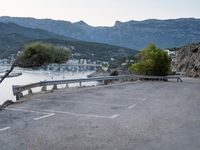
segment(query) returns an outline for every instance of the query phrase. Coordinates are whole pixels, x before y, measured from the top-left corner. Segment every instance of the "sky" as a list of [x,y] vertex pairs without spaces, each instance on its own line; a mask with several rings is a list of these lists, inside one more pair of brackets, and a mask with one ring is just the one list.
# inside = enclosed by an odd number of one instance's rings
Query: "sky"
[[30,17],[39,18],[39,19],[48,18],[59,20],[65,20],[75,22],[82,20],[91,25],[96,26],[113,26],[116,20],[122,21],[123,22],[131,20],[159,19],[166,19],[185,18],[192,17],[196,18],[200,18],[200,10],[199,8],[200,4],[200,0],[0,0],[0,16]]

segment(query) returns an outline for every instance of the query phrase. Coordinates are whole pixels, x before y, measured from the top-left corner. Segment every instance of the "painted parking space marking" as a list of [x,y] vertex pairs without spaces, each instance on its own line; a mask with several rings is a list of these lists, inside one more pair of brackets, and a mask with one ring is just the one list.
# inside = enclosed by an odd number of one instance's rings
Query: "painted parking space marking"
[[119,116],[119,114],[116,114],[112,116],[109,118],[113,119]]
[[4,109],[6,109],[6,110],[19,111],[24,112],[35,113],[44,114],[48,115],[49,113],[42,112],[30,110],[18,108],[13,108],[9,107]]
[[55,115],[54,113],[49,113],[38,111],[36,111],[24,109],[24,107],[23,107],[18,108],[20,107],[16,108],[7,107],[9,108],[5,108],[5,109],[13,111],[17,111],[24,112],[34,113],[43,114],[43,116],[34,118],[33,120],[38,120],[42,119]]
[[52,114],[48,114],[40,117],[34,118],[34,120],[38,120],[42,119],[55,115],[54,113],[50,113]]
[[137,104],[134,104],[130,106],[127,108],[130,109],[134,108]]
[[77,116],[87,117],[100,118],[113,119],[113,116],[115,115],[109,116],[104,116],[100,115],[88,114],[76,113],[64,111],[49,110],[43,110],[43,111],[51,113],[64,114],[72,115]]
[[5,128],[1,128],[0,131],[0,132],[10,129],[12,127],[3,127]]
[[113,119],[119,116],[120,115],[116,114],[109,116],[98,115],[90,114],[86,114],[76,113],[64,111],[48,110],[30,110],[26,109],[12,108],[8,107],[10,108],[6,108],[7,110],[18,111],[24,112],[37,113],[43,114],[45,115],[40,117],[34,118],[34,120],[38,120],[52,116],[56,114],[65,114],[77,116],[88,117],[98,118]]

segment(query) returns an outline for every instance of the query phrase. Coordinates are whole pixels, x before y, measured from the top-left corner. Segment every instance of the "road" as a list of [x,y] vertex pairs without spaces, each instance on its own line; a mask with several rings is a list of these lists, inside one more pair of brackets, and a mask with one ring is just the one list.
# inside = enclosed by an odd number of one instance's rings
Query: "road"
[[184,79],[182,83],[172,82],[162,82],[154,81],[125,83],[113,85],[82,88],[72,88],[63,90],[59,90],[52,93],[35,95],[24,98],[25,102],[13,105],[0,112],[0,149],[3,150],[83,150],[92,150],[96,149],[103,150],[199,150],[200,146],[200,80]]

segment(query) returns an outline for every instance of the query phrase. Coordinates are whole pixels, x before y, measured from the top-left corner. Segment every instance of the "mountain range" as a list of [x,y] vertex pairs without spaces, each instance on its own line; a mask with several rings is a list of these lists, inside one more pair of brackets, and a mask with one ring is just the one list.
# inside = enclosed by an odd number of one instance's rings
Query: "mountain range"
[[34,29],[20,26],[13,23],[7,23],[9,24],[1,23],[0,21],[0,55],[1,57],[5,57],[13,53],[16,53],[19,49],[20,51],[22,47],[26,42],[38,39],[42,40],[43,39],[54,38],[59,39],[63,39],[64,37],[54,34],[44,30],[38,29]]
[[85,41],[104,43],[135,49],[139,50],[145,47],[150,43],[155,43],[158,47],[163,48],[179,47],[183,45],[200,41],[200,19],[190,18],[186,18],[163,20],[159,20],[153,19],[141,21],[137,21],[131,20],[133,21],[124,22],[116,21],[115,25],[111,27],[94,27],[89,25],[83,21],[73,23],[68,21],[45,19],[25,18],[2,16],[0,18],[0,22],[7,23],[14,23],[19,25],[25,27],[36,29],[40,29],[48,31],[58,35],[80,40]]
[[91,42],[87,42],[74,39],[65,37],[42,29],[31,28],[25,27],[12,23],[4,23],[0,22],[0,58],[4,58],[10,56],[10,54],[15,54],[20,50],[22,50],[24,45],[29,43],[31,42],[38,41],[50,43],[60,46],[69,47],[72,49],[72,53],[73,57],[78,59],[83,58],[94,60],[108,61],[112,58],[118,59],[130,56],[131,55],[133,55],[138,52],[132,49],[115,46],[107,44],[97,43]]

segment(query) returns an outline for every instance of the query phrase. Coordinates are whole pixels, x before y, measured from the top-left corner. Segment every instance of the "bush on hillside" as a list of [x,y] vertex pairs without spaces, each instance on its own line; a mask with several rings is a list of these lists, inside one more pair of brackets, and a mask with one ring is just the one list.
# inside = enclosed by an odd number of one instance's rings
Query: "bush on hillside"
[[146,75],[163,76],[167,75],[170,70],[171,60],[167,53],[164,51],[158,48],[153,44],[150,44],[148,47],[143,49],[139,55],[139,60],[138,62],[131,65],[130,68],[131,71],[137,74]]
[[25,46],[24,48],[18,57],[18,66],[23,67],[40,67],[40,66],[52,63],[63,63],[67,61],[69,59],[70,55],[70,50],[66,48],[55,46],[51,44],[38,42],[34,42],[36,43],[31,43]]

